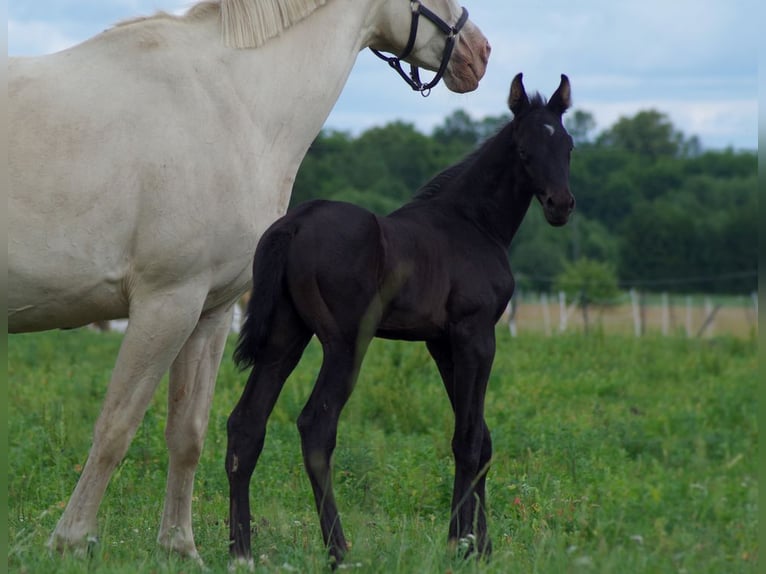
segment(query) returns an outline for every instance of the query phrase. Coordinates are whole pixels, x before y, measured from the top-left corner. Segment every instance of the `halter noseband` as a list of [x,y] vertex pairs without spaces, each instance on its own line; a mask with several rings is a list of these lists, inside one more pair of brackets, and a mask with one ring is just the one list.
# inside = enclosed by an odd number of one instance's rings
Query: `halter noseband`
[[[461,15],[454,26],[450,26],[437,15],[417,0],[411,0],[411,6],[412,16],[410,33],[408,41],[402,53],[397,56],[387,56],[377,50],[370,48],[375,55],[384,60],[403,78],[412,89],[419,92],[425,97],[429,95],[431,90],[441,79],[446,69],[454,49],[456,37],[468,19],[468,11],[463,6]],[[429,82],[425,84],[420,80],[418,67],[411,64],[409,76],[401,67],[401,61],[408,57],[413,50],[417,34],[420,14],[431,22],[445,34],[447,38],[440,66],[434,78]]]

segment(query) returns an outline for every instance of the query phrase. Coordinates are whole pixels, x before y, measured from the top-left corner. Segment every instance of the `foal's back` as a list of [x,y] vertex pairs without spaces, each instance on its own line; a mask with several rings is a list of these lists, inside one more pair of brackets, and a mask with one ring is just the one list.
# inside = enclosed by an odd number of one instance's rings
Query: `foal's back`
[[380,337],[413,340],[429,340],[443,335],[451,322],[465,314],[481,313],[500,314],[512,290],[512,281],[504,251],[495,245],[459,214],[450,209],[442,209],[438,202],[416,201],[386,217],[380,217],[362,208],[343,202],[319,200],[301,205],[276,224],[270,233],[287,231],[292,235],[287,271],[289,292],[294,306],[307,325],[323,339],[323,331],[352,329],[375,308],[380,309],[375,334]]

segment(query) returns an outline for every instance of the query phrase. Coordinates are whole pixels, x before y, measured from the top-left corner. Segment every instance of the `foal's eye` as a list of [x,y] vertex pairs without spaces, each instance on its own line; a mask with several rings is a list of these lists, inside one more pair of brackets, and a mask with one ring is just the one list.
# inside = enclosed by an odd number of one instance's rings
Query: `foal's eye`
[[528,159],[528,154],[526,150],[522,148],[520,148],[519,151],[519,156],[522,161],[527,161]]

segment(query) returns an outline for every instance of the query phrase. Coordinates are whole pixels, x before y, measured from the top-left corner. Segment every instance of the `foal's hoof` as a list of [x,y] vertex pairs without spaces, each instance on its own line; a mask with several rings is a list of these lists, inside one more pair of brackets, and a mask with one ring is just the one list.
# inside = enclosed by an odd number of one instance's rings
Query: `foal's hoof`
[[234,557],[230,562],[228,566],[228,571],[232,573],[243,572],[252,572],[255,570],[254,565],[254,561],[252,557],[248,558],[242,557]]
[[343,561],[347,549],[342,549],[333,547],[329,551],[329,555],[328,562],[330,566],[333,571],[337,570]]
[[476,536],[471,533],[461,538],[451,538],[448,542],[449,550],[464,559],[475,557],[479,559],[488,559],[492,552],[492,545],[491,541],[488,537],[482,541],[477,541]]

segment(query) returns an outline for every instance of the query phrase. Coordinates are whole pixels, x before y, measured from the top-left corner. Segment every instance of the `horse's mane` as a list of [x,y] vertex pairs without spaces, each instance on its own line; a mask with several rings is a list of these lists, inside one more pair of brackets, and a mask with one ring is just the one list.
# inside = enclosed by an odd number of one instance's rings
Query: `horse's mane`
[[214,1],[206,0],[193,5],[182,17],[165,12],[159,12],[153,16],[133,18],[116,25],[121,26],[158,18],[173,19],[198,19],[208,16],[211,12],[220,11],[223,41],[225,45],[235,48],[252,48],[261,46],[269,39],[277,36],[312,13],[319,7],[325,4],[328,0],[222,0]]
[[224,43],[230,47],[243,48],[257,47],[263,44],[267,40],[278,35],[283,31],[312,13],[320,6],[325,4],[327,0],[221,0],[221,12]]
[[413,198],[414,199],[428,199],[437,195],[446,186],[466,170],[468,166],[472,164],[474,159],[480,152],[484,145],[480,147],[467,155],[464,159],[440,172],[418,189]]

